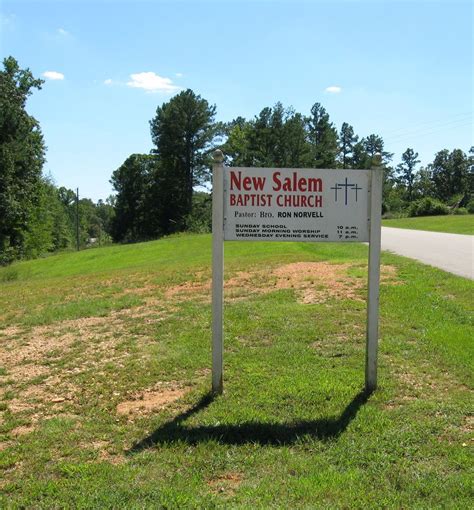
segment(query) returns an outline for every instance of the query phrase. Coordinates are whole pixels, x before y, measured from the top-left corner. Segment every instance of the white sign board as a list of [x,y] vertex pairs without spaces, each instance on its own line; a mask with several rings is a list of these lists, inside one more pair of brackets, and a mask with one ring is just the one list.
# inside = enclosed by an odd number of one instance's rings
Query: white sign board
[[369,186],[371,174],[371,170],[285,169],[223,167],[224,198],[224,240],[273,241],[297,241],[316,242],[321,241],[366,242],[370,239],[368,226],[370,213]]

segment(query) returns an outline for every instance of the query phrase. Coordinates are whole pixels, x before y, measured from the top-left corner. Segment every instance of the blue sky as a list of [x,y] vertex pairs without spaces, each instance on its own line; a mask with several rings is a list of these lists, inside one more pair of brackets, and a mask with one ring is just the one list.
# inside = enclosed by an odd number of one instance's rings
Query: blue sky
[[45,82],[42,90],[34,93],[28,104],[28,111],[40,121],[48,148],[45,172],[51,173],[57,184],[80,189],[81,195],[96,199],[107,197],[112,191],[109,181],[112,172],[132,153],[147,153],[152,147],[148,124],[158,105],[169,100],[179,88],[190,88],[217,106],[217,119],[227,121],[239,115],[249,118],[278,101],[305,114],[315,102],[322,102],[339,130],[343,121],[353,124],[357,135],[381,134],[396,163],[407,146],[417,150],[424,165],[432,160],[435,152],[444,148],[468,150],[473,143],[472,5],[470,1],[332,1],[93,1],[1,1],[0,50],[2,57],[11,55]]

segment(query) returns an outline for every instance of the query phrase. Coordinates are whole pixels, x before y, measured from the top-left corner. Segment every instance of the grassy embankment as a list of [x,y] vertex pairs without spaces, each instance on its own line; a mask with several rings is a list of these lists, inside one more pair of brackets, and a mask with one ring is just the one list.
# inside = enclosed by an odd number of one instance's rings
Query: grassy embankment
[[391,227],[441,232],[461,234],[474,235],[474,215],[454,215],[434,216],[392,219],[382,220],[382,226]]
[[472,401],[473,373],[472,282],[393,255],[384,254],[381,299],[380,389],[368,398],[363,392],[366,264],[366,245],[233,243],[226,244],[225,394],[213,400],[207,393],[210,385],[210,236],[184,236],[138,245],[97,249],[18,264],[0,271],[0,470],[0,507],[61,507],[233,507],[468,508],[472,501]]

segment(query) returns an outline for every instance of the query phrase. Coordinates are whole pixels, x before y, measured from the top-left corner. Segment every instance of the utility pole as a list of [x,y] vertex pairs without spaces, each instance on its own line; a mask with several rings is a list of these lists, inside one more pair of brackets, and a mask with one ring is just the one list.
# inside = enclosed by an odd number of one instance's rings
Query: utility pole
[[80,239],[79,218],[79,188],[77,188],[76,195],[76,237],[77,251],[81,250],[80,249]]

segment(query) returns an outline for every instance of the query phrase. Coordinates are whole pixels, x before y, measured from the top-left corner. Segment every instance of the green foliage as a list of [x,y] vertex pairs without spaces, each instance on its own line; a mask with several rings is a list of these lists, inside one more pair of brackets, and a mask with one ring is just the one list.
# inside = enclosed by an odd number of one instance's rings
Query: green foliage
[[182,231],[187,228],[186,220],[192,212],[192,199],[194,186],[205,183],[210,177],[210,154],[217,131],[217,127],[214,122],[216,108],[191,90],[187,89],[174,97],[168,102],[157,108],[156,115],[150,122],[152,140],[156,147],[154,152],[159,158],[159,173],[153,190],[154,200],[160,206],[160,230],[165,234]]
[[434,196],[435,189],[430,170],[422,167],[416,174],[413,185],[413,197],[420,198]]
[[416,201],[411,204],[409,210],[409,216],[413,217],[418,216],[430,216],[445,215],[449,214],[449,209],[447,205],[435,199],[428,197],[421,199]]
[[401,214],[406,208],[405,194],[403,189],[401,189],[398,187],[387,186],[384,193],[383,202],[383,212],[386,217],[386,213],[391,213],[392,216]]
[[353,166],[355,145],[357,144],[359,136],[355,135],[353,127],[345,122],[342,125],[339,136],[339,162],[340,166],[344,169]]
[[452,212],[455,215],[465,215],[469,214],[469,212],[467,208],[461,207],[456,207],[458,208],[454,208]]
[[474,199],[473,197],[468,203],[466,207],[468,211],[469,214],[474,214]]
[[429,166],[431,173],[435,191],[435,196],[441,200],[447,201],[455,195],[468,195],[471,191],[471,181],[472,177],[469,172],[470,164],[470,159],[461,149],[455,149],[450,152],[446,149],[436,153],[433,163]]
[[[0,264],[5,264],[16,258],[32,256],[38,251],[43,250],[48,241],[43,234],[40,215],[37,210],[41,206],[43,199],[41,189],[41,175],[45,152],[45,146],[38,121],[26,112],[26,99],[32,94],[33,90],[41,88],[42,80],[36,79],[28,69],[22,70],[14,58],[10,57],[3,60],[3,69],[0,73],[0,243]],[[31,241],[38,233],[38,241]],[[40,229],[36,233],[35,228]]]
[[411,201],[413,196],[413,187],[416,175],[415,169],[417,164],[421,160],[417,160],[419,154],[410,148],[406,148],[408,149],[402,154],[402,162],[397,166],[396,170],[398,175],[398,179],[400,183],[406,187],[407,191],[407,195],[408,201]]
[[152,204],[152,187],[157,185],[159,169],[158,158],[154,155],[133,154],[112,174],[111,182],[116,192],[114,207],[115,214],[111,221],[111,233],[115,242],[127,242],[150,239],[158,236],[161,232],[157,229],[156,220],[156,213],[156,204]]
[[192,213],[186,220],[189,232],[198,233],[209,233],[212,229],[212,195],[204,192],[193,192],[193,202]]
[[367,137],[362,139],[363,148],[366,154],[365,159],[366,168],[372,168],[376,163],[376,157],[380,157],[380,162],[382,167],[387,167],[391,160],[392,160],[393,154],[388,152],[384,150],[385,145],[383,139],[379,136],[375,134],[372,134]]
[[329,115],[320,103],[316,103],[312,106],[310,115],[308,119],[308,138],[311,145],[311,159],[310,166],[316,168],[334,168],[336,165],[336,160],[338,152],[338,135],[336,129],[329,119]]
[[297,113],[291,108],[285,108],[279,101],[272,108],[268,107],[264,108],[254,120],[248,121],[240,117],[226,125],[227,140],[221,147],[228,160],[228,164],[235,166],[277,167],[305,167],[309,165],[310,157],[310,146],[307,140],[307,129],[306,120],[301,114]]

